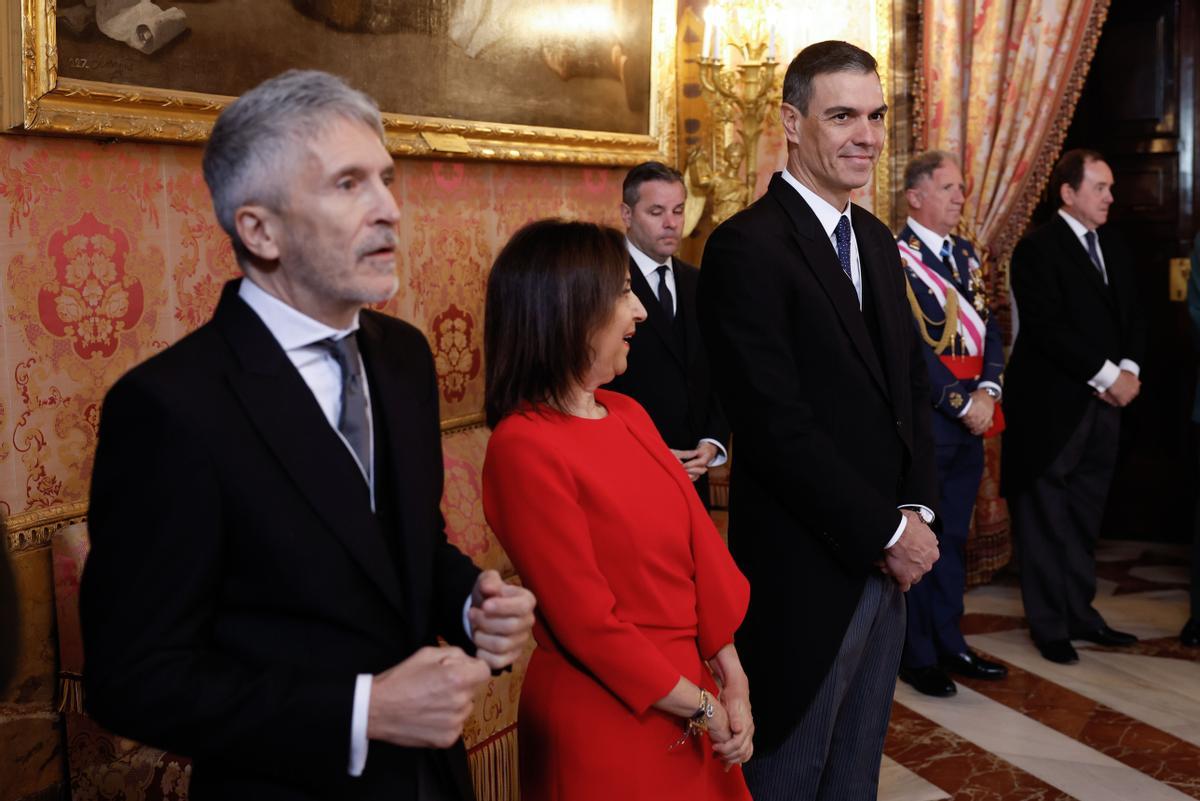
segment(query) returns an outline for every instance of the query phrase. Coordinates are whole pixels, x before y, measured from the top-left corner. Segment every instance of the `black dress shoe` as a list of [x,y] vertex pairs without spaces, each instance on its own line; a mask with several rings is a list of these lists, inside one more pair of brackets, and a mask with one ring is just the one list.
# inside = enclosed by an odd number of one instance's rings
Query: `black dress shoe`
[[919,692],[925,695],[936,697],[947,697],[955,695],[957,689],[955,684],[941,668],[935,665],[918,668],[900,668],[899,677]]
[[1007,667],[1000,663],[985,659],[968,648],[966,651],[942,657],[941,665],[945,670],[970,678],[990,680],[999,680],[1005,678],[1008,674]]
[[1185,625],[1181,632],[1180,637],[1181,645],[1192,647],[1200,646],[1200,619],[1192,617]]
[[1061,664],[1072,664],[1080,661],[1077,652],[1068,640],[1058,640],[1047,642],[1034,642],[1043,657],[1050,661]]
[[1099,628],[1088,631],[1073,633],[1072,639],[1082,640],[1109,647],[1121,647],[1131,645],[1138,641],[1135,635],[1113,629],[1106,624],[1102,624]]

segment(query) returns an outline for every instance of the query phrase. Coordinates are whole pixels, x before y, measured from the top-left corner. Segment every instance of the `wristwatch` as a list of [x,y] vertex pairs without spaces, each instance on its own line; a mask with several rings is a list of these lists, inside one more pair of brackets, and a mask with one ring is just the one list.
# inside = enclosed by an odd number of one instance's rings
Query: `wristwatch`
[[992,386],[983,387],[983,389],[988,395],[994,399],[999,399],[1001,393],[993,387]]

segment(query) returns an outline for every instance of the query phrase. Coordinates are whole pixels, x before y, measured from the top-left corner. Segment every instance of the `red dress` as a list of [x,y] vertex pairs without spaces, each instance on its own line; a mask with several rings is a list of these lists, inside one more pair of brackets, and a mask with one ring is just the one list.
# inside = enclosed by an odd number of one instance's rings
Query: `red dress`
[[527,586],[537,596],[536,648],[522,687],[518,721],[522,801],[750,800],[738,766],[726,773],[708,738],[693,738],[671,751],[667,749],[683,732],[683,719],[651,708],[674,688],[680,675],[713,692],[717,687],[703,662],[731,641],[749,603],[749,585],[736,567],[677,459],[673,457],[643,409],[629,397],[598,389],[595,399],[610,412],[603,420],[583,419],[552,411],[513,413],[497,426],[489,442],[483,480],[485,515]]

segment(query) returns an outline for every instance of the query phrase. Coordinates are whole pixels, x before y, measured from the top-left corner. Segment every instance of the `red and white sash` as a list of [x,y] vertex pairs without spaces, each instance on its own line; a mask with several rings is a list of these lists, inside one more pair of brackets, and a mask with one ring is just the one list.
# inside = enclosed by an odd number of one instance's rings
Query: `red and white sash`
[[944,311],[948,293],[953,292],[958,295],[958,313],[957,330],[969,356],[982,355],[986,325],[972,304],[952,282],[948,281],[922,261],[920,254],[905,242],[899,240],[897,244],[902,260],[912,273],[928,287]]

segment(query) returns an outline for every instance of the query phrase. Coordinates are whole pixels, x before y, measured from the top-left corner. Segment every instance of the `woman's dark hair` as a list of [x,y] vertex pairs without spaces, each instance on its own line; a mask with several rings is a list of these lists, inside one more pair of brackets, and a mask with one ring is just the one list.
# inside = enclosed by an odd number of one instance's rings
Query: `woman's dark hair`
[[589,342],[590,335],[609,319],[628,275],[629,255],[622,234],[612,228],[592,223],[545,219],[528,224],[516,232],[496,257],[487,284],[484,327],[485,379],[485,407],[487,423],[492,427],[519,407],[545,405],[561,409],[572,384],[583,381],[594,357]]

